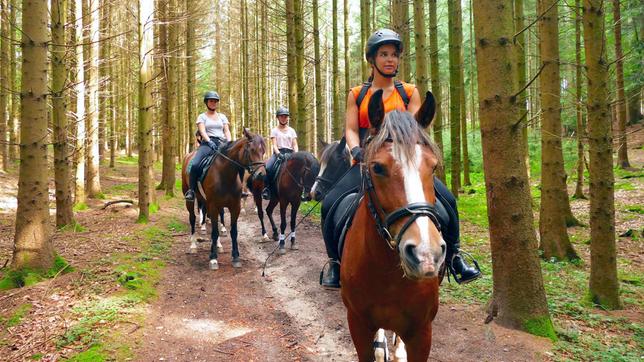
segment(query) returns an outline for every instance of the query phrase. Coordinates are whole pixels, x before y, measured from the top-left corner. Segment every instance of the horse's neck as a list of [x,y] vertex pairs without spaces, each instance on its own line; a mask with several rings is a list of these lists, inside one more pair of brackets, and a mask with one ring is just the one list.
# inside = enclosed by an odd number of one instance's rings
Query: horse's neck
[[374,219],[368,207],[368,197],[366,194],[359,203],[352,225],[360,228],[358,241],[359,247],[364,249],[366,255],[373,260],[378,260],[382,262],[382,265],[387,265],[386,269],[400,270],[400,260],[397,254],[397,251],[390,248],[387,241],[383,239],[379,233]]

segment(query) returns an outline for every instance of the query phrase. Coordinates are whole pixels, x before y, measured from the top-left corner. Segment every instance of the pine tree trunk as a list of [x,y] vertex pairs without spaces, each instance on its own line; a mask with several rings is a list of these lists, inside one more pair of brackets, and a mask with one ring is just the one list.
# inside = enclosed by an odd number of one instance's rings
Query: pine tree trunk
[[68,21],[66,32],[66,40],[67,48],[65,65],[66,71],[66,77],[68,85],[67,115],[68,127],[67,132],[69,139],[68,149],[70,149],[69,153],[70,179],[69,189],[72,205],[73,206],[75,198],[74,193],[76,189],[76,164],[77,162],[75,137],[76,139],[78,123],[75,117],[77,113],[77,99],[76,90],[78,66],[76,57],[77,51],[77,43],[76,36],[77,32],[76,11],[76,0],[67,0],[67,17]]
[[[247,0],[242,0],[242,27],[243,25],[242,34],[242,60],[244,77],[243,86],[243,95],[242,99],[243,109],[243,121],[242,123],[244,127],[249,127],[250,115],[250,110],[249,106],[251,101],[249,90],[249,85],[250,81],[249,76],[249,49],[248,45],[250,41],[248,34],[248,13]],[[298,97],[300,96],[298,87]]]
[[99,140],[98,97],[98,75],[99,15],[99,0],[88,0],[88,3],[83,3],[83,24],[85,31],[84,44],[86,59],[85,78],[87,95],[86,104],[87,111],[86,116],[86,128],[87,132],[86,143],[86,187],[87,195],[91,198],[97,197],[101,194],[99,170]]
[[[186,27],[186,69],[187,73],[186,77],[187,83],[187,99],[192,100],[196,99],[195,87],[196,83],[195,58],[195,32],[194,23],[191,18],[195,15],[195,0],[186,0],[186,4],[188,15]],[[187,106],[187,118],[188,127],[186,127],[189,131],[187,139],[188,148],[190,149],[191,147],[193,135],[195,134],[194,126],[197,115],[197,113],[194,101],[188,101]],[[222,72],[218,69],[215,69],[215,71]]]
[[340,117],[340,101],[338,84],[339,80],[339,61],[338,32],[338,0],[332,0],[332,57],[332,90],[331,88],[332,96],[332,102],[333,106],[332,111],[332,139],[337,139],[341,136],[343,121]]
[[401,37],[405,51],[401,55],[398,77],[404,81],[411,81],[411,66],[410,57],[411,53],[410,48],[410,37],[409,32],[410,28],[409,21],[410,20],[409,13],[409,0],[392,0],[392,18],[393,22],[392,27]]
[[617,153],[617,163],[619,167],[623,169],[630,168],[627,149],[626,122],[626,107],[624,89],[624,77],[621,27],[620,0],[613,0],[613,14],[615,43],[616,71],[616,82],[617,98],[615,106],[617,107],[617,123],[616,132],[618,152]]
[[[344,92],[348,92],[351,86],[350,68],[350,64],[349,31],[349,5],[348,0],[344,0],[343,5],[343,23],[344,65],[345,66],[344,73]],[[343,131],[344,120],[338,121],[340,124],[339,133],[335,137],[339,138]]]
[[360,4],[361,44],[360,60],[361,68],[361,75],[362,79],[366,81],[370,74],[370,68],[363,56],[363,51],[365,48],[368,39],[370,35],[369,17],[370,9],[370,5],[369,0],[360,0]]
[[[471,186],[470,176],[469,153],[468,147],[467,126],[467,116],[465,93],[465,87],[463,82],[463,85],[460,89],[461,118],[461,142],[462,146],[463,166],[463,185],[467,186]],[[463,73],[460,77],[464,78]],[[461,72],[463,72],[463,68],[461,68]]]
[[68,123],[66,111],[67,94],[66,89],[66,71],[64,61],[66,50],[65,28],[67,12],[67,0],[52,0],[51,5],[51,31],[53,44],[51,50],[52,68],[52,115],[54,130],[54,163],[56,194],[56,227],[72,224],[73,220],[72,202],[70,184],[70,173],[68,143]]
[[152,181],[150,175],[152,164],[152,110],[153,104],[152,93],[152,74],[153,68],[151,51],[153,46],[153,26],[151,21],[154,10],[151,2],[139,2],[138,16],[139,26],[139,63],[140,67],[139,80],[139,93],[138,138],[139,158],[138,162],[139,168],[139,183],[138,187],[139,203],[139,222],[147,223],[149,216],[149,208],[151,201],[151,197],[150,186]]
[[502,325],[527,331],[531,333],[556,339],[549,314],[537,251],[537,241],[534,233],[529,180],[527,175],[524,155],[518,140],[522,131],[514,126],[520,113],[516,95],[516,79],[515,46],[511,40],[514,33],[511,7],[506,6],[507,1],[497,0],[474,3],[474,14],[476,41],[476,49],[480,122],[490,235],[493,273],[493,297],[489,306],[490,314]]
[[303,16],[304,14],[302,0],[293,0],[294,15],[295,39],[296,76],[297,82],[297,115],[295,121],[298,138],[298,145],[301,149],[305,150],[309,149],[309,132],[306,111],[306,92],[304,78],[304,31]]
[[584,153],[584,143],[586,131],[586,126],[583,117],[582,105],[581,101],[582,93],[582,80],[581,49],[581,9],[580,4],[581,0],[575,0],[575,82],[576,86],[575,97],[576,121],[577,135],[577,178],[574,198],[581,199],[586,199],[583,191],[584,169],[585,160]]
[[[516,37],[518,85],[518,89],[522,89],[527,82],[526,69],[526,34],[527,30],[523,32],[525,25],[524,4],[524,0],[514,0],[514,16]],[[519,92],[520,106],[520,110],[522,118],[522,122],[520,123],[522,130],[520,141],[526,158],[526,163],[528,175],[530,178],[530,164],[529,155],[528,132],[528,128],[527,91]]]
[[449,85],[450,101],[449,105],[450,109],[450,129],[451,151],[451,191],[458,199],[458,194],[461,188],[461,182],[460,178],[461,170],[461,131],[460,127],[461,119],[460,91],[463,86],[462,71],[462,24],[462,15],[460,2],[456,1],[448,1],[449,55],[449,63],[450,80]]
[[[437,14],[437,0],[429,0],[429,21],[431,76],[431,88],[436,100],[436,112],[433,123],[434,139],[443,153],[444,147],[442,133],[443,126],[442,117],[442,95],[440,81],[439,64]],[[445,173],[445,166],[437,168],[437,177],[444,183],[446,182]]]
[[415,43],[416,79],[416,84],[422,99],[424,97],[428,89],[428,80],[427,61],[428,47],[426,37],[424,1],[420,0],[414,0],[414,29]]
[[4,171],[8,171],[9,155],[9,151],[7,141],[7,130],[9,114],[9,100],[8,83],[10,65],[9,64],[9,25],[7,19],[8,10],[5,0],[0,0],[0,87],[0,161]]
[[542,106],[541,141],[542,152],[541,163],[541,198],[539,223],[540,247],[546,260],[553,258],[560,260],[579,259],[571,244],[566,229],[566,216],[565,205],[568,201],[568,195],[566,189],[566,176],[564,168],[561,135],[562,135],[560,93],[560,75],[558,11],[555,0],[539,0],[537,13],[542,14],[539,20],[539,42],[542,64],[542,71],[539,77],[540,87],[540,97]]
[[83,0],[74,0],[76,5],[76,48],[77,74],[77,80],[75,89],[76,99],[76,128],[75,161],[76,169],[75,182],[74,203],[78,205],[85,204],[86,200],[85,183],[85,171],[86,157],[85,159],[86,149],[85,144],[87,136],[86,127],[86,108],[85,104],[86,94],[85,70],[86,66],[85,59],[85,47],[82,45],[84,37],[83,22]]
[[286,50],[287,56],[287,71],[288,93],[288,107],[292,115],[295,114],[298,106],[297,91],[296,58],[295,52],[296,44],[294,17],[294,0],[286,0],[286,12],[287,40]]
[[[13,40],[10,45],[10,79],[12,92],[11,107],[11,113],[8,121],[9,143],[8,158],[12,161],[16,160],[18,149],[16,145],[17,143],[17,132],[16,128],[18,124],[20,105],[20,99],[19,95],[20,89],[20,85],[18,81],[18,76],[20,64],[17,60],[16,54],[17,50],[17,39],[19,39],[18,31],[19,31],[18,27],[10,27],[9,34]],[[17,24],[18,0],[10,0],[10,24]]]
[[105,152],[107,116],[108,116],[107,109],[108,86],[110,81],[108,77],[109,40],[106,40],[108,30],[110,25],[108,20],[109,2],[101,4],[98,8],[99,12],[99,25],[98,64],[97,94],[98,100],[98,134],[99,164],[102,164],[105,158]]
[[174,196],[174,190],[176,167],[176,151],[177,123],[180,118],[180,113],[177,112],[178,102],[178,83],[177,79],[179,72],[178,62],[179,42],[178,38],[179,34],[179,23],[177,9],[178,4],[176,0],[162,0],[166,7],[164,17],[168,21],[165,26],[162,26],[167,33],[167,47],[161,51],[167,61],[164,62],[162,67],[165,71],[164,77],[165,96],[165,108],[160,111],[166,114],[161,117],[164,121],[163,134],[162,184],[160,185],[165,192],[165,196]]
[[588,132],[589,154],[591,251],[590,297],[593,302],[606,308],[613,309],[620,309],[619,284],[617,277],[615,231],[614,186],[611,120],[608,102],[608,65],[606,50],[603,0],[584,0],[583,20],[584,43],[588,85]]
[[[320,52],[320,37],[318,21],[318,0],[312,0],[313,20],[313,28],[315,63],[314,62],[315,70],[315,85],[316,107],[316,126],[317,136],[309,147],[314,152],[312,153],[317,154],[317,147],[318,141],[316,140],[324,139],[325,122],[324,121],[324,107],[322,93],[322,83],[321,68],[322,66]],[[334,51],[337,51],[337,43],[334,49]],[[334,17],[334,23],[335,21],[335,15]]]
[[23,59],[21,97],[21,121],[20,160],[16,219],[12,265],[12,269],[33,268],[46,270],[53,265],[54,251],[50,239],[48,188],[47,137],[48,117],[47,119],[48,69],[48,9],[47,2],[40,0],[24,0],[22,16],[22,39],[21,46]]

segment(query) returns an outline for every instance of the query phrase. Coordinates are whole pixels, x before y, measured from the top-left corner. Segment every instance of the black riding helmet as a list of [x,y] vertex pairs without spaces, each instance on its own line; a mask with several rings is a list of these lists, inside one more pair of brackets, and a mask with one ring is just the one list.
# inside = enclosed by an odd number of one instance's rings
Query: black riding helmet
[[400,54],[403,50],[403,43],[401,39],[399,34],[392,30],[388,29],[380,29],[376,31],[368,38],[365,51],[365,57],[368,62],[375,56],[378,49],[382,46],[386,44],[393,44],[397,49]]
[[206,102],[211,99],[219,101],[220,99],[220,97],[216,91],[206,91],[203,98],[204,103],[208,103]]
[[285,107],[284,106],[280,106],[277,110],[276,112],[276,116],[287,115],[285,116],[290,116],[289,110]]

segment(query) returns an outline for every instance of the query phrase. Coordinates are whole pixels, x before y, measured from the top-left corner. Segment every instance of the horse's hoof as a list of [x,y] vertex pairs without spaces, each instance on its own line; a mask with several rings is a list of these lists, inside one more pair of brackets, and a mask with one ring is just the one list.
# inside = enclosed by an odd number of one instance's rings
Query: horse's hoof
[[218,261],[215,259],[211,259],[209,263],[210,270],[218,270],[219,268]]
[[191,245],[188,249],[187,253],[190,254],[196,254],[198,250],[198,247],[195,245]]
[[201,225],[200,230],[201,234],[205,234],[207,230],[206,225],[205,223]]
[[227,229],[225,227],[221,227],[220,232],[220,236],[223,236],[224,237],[228,235]]
[[272,237],[273,241],[278,241],[279,237],[279,235],[275,232],[274,232]]
[[241,260],[238,258],[233,258],[232,262],[232,266],[235,268],[241,268],[242,266]]
[[285,245],[280,245],[278,251],[279,254],[282,255],[286,254],[286,250],[284,246]]
[[223,245],[219,244],[217,246],[217,252],[219,253],[223,253],[224,251]]
[[244,215],[246,214],[246,209],[242,207],[240,211],[241,214]]
[[290,249],[293,250],[299,250],[299,249],[298,245],[294,242],[296,241],[291,241]]
[[266,242],[270,241],[270,240],[269,236],[265,233],[261,239],[260,242]]

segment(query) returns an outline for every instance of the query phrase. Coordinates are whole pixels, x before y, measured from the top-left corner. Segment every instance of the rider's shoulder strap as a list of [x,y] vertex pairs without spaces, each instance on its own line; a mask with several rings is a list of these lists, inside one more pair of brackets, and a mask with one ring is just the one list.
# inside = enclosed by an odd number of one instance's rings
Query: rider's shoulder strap
[[359,110],[361,103],[362,102],[372,84],[371,82],[364,82],[362,85],[362,87],[358,96],[356,100],[356,104]]
[[407,110],[409,102],[409,97],[406,91],[402,82],[395,79],[394,84],[394,85],[396,89],[400,95]]

